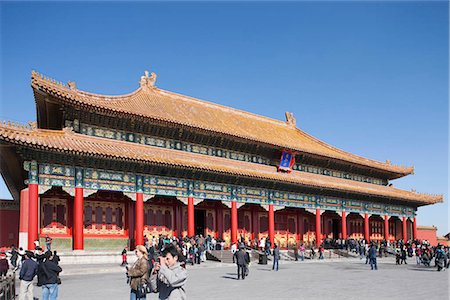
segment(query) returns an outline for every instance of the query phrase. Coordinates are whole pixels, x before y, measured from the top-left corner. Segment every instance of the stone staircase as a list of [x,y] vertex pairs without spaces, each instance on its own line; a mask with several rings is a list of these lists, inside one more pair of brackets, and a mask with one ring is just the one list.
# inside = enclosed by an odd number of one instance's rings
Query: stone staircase
[[230,250],[212,250],[210,251],[206,251],[206,256],[207,260],[210,260],[225,263],[233,263],[233,255]]
[[358,257],[358,254],[355,253],[350,251],[339,249],[333,249],[329,251],[331,251],[336,255],[342,257],[349,258],[353,258]]
[[[230,250],[213,250],[211,251],[207,251],[206,255],[208,260],[220,262],[225,263],[233,263],[233,256]],[[324,259],[353,258],[359,256],[352,252],[347,252],[346,250],[334,249],[328,249],[324,251]],[[295,259],[294,252],[291,250],[280,250],[280,259],[286,261],[294,261]],[[255,250],[251,250],[250,257],[251,261],[259,261],[259,251]],[[305,259],[310,259],[310,250],[305,250]],[[316,251],[316,255],[314,259],[318,259],[319,255],[318,251]],[[271,254],[268,258],[269,261],[273,260]]]

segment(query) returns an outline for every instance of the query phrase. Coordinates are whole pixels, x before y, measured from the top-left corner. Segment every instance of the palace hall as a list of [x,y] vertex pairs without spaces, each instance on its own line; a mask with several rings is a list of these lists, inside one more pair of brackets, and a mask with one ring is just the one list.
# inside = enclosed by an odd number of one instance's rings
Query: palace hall
[[18,244],[29,249],[34,248],[34,241],[49,235],[58,250],[92,250],[115,249],[143,244],[144,237],[163,235],[181,237],[199,235],[210,235],[224,240],[227,247],[242,237],[247,240],[267,238],[285,248],[292,244],[318,245],[326,239],[411,240],[417,237],[416,215],[418,207],[443,202],[443,196],[426,194],[399,189],[392,185],[393,180],[412,174],[415,168],[395,165],[388,160],[381,162],[343,151],[312,136],[298,128],[293,112],[285,112],[285,122],[160,89],[156,85],[156,74],[145,72],[136,90],[126,95],[110,96],[83,91],[72,81],[64,84],[33,71],[31,75],[31,85],[34,95],[37,120],[24,125],[4,121],[0,126],[0,167],[3,178],[16,203],[20,206]]

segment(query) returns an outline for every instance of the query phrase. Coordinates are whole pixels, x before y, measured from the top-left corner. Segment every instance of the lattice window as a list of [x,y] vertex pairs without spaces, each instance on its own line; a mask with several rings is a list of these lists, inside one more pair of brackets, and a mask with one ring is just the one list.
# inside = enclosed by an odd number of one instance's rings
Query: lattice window
[[244,229],[244,211],[239,211],[238,209],[238,228],[243,229]]
[[62,228],[66,227],[66,206],[60,204],[56,206],[56,225],[58,228]]
[[288,231],[291,233],[295,233],[297,232],[296,228],[296,224],[295,219],[291,218],[288,218]]
[[156,226],[163,226],[163,216],[162,211],[158,209],[156,212]]
[[43,198],[41,206],[41,220],[40,225],[42,234],[67,234],[67,209],[66,205],[67,201],[65,199],[53,198]]
[[95,220],[96,228],[100,228],[102,227],[103,219],[103,211],[102,207],[98,206],[95,209]]
[[51,224],[53,221],[53,205],[49,203],[43,205],[44,216],[43,221],[43,227],[51,226]]
[[92,223],[93,220],[92,215],[93,211],[91,206],[85,206],[84,209],[84,222],[85,228],[91,229],[93,224]]
[[171,227],[172,229],[172,218],[171,214],[169,210],[166,210],[164,216],[164,226],[170,229]]
[[149,208],[148,213],[147,225],[150,225],[151,226],[155,224],[155,214],[153,210]]
[[230,214],[226,213],[224,215],[224,231],[230,230]]
[[106,228],[108,229],[112,229],[113,222],[112,218],[113,219],[112,209],[111,207],[107,207],[105,211],[105,218]]
[[288,230],[287,229],[287,216],[285,215],[275,215],[275,230],[284,231]]
[[122,229],[123,225],[123,213],[122,208],[118,207],[117,209],[116,207],[116,214],[115,212],[116,220],[116,226],[119,228],[117,229]]
[[265,232],[268,231],[268,217],[266,216],[260,216],[260,230],[261,232]]
[[207,228],[211,230],[214,230],[214,217],[212,213],[210,211],[207,215]]
[[245,230],[250,231],[250,219],[248,215],[245,215],[244,220],[245,228],[244,226]]

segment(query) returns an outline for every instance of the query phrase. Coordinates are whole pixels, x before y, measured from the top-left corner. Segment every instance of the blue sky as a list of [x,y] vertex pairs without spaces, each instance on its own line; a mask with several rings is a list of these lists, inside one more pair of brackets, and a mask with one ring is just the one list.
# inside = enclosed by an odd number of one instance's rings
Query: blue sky
[[[146,69],[157,73],[160,88],[188,95],[282,120],[286,110],[294,113],[299,128],[328,143],[350,152],[381,161],[388,159],[397,164],[414,165],[416,174],[393,182],[396,187],[445,195],[445,203],[418,209],[418,223],[422,225],[438,225],[440,235],[449,232],[447,199],[448,167],[448,3],[443,1],[413,2],[334,2],[238,3],[185,3],[47,3],[1,2],[1,94],[0,119],[24,122],[37,119],[30,82],[31,70],[36,70],[60,81],[74,80],[79,89],[106,94],[123,94],[136,90],[140,77]],[[0,183],[0,198],[10,198],[6,187]]]

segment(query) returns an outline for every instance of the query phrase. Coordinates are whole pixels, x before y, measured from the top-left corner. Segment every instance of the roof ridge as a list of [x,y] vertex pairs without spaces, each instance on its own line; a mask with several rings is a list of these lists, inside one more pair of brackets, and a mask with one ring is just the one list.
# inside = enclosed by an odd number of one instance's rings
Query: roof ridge
[[197,98],[190,96],[158,88],[154,89],[158,92],[165,93],[172,97],[177,97],[183,100],[187,100],[196,102],[208,105],[212,107],[216,107],[228,112],[233,111],[231,112],[239,113],[243,115],[249,115],[258,119],[275,123],[275,124],[290,127],[286,122],[273,118],[267,116],[261,115],[236,108],[227,106],[221,104],[206,100]]
[[37,123],[34,121],[30,121],[26,124],[18,122],[16,122],[8,120],[3,120],[1,121],[0,122],[0,126],[6,128],[12,129],[27,130],[32,130],[37,129]]
[[114,95],[107,95],[86,91],[77,89],[75,81],[69,81],[65,84],[52,78],[37,72],[38,71],[32,70],[32,81],[34,79],[42,81],[48,84],[50,84],[60,88],[64,88],[68,91],[72,91],[76,94],[83,97],[93,97],[98,98],[97,100],[108,98],[112,98],[112,100],[123,100],[119,98],[125,98],[133,95],[140,91],[143,88],[139,87],[137,89],[126,94]]

